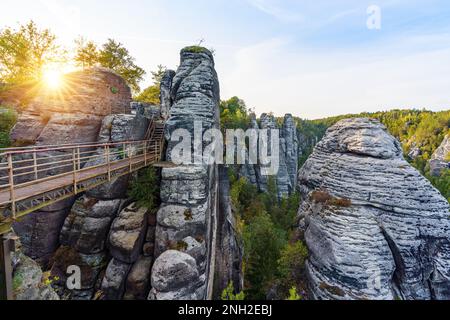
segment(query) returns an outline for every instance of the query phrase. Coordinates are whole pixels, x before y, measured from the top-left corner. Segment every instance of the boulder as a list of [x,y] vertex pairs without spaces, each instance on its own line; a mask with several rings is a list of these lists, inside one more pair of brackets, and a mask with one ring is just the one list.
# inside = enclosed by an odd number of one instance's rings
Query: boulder
[[122,300],[124,293],[126,280],[132,265],[125,263],[113,258],[108,265],[106,272],[101,285],[101,291],[103,294],[103,300]]
[[149,292],[150,286],[150,282],[151,268],[153,260],[151,257],[140,257],[133,265],[129,274],[127,278],[126,285],[126,291],[124,297],[125,300],[146,300]]
[[64,209],[53,212],[38,210],[24,217],[17,222],[13,224],[13,228],[20,238],[23,248],[24,254],[37,261],[40,265],[45,266],[48,262],[52,255],[59,246],[59,233],[69,212],[69,209]]
[[57,294],[52,288],[49,283],[47,283],[42,271],[38,264],[30,258],[21,253],[22,252],[12,253],[12,258],[15,263],[13,274],[13,292],[15,300],[59,300],[59,296]]
[[69,215],[66,219],[60,235],[60,243],[65,246],[70,246],[74,248],[78,251],[85,254],[92,254],[101,252],[104,250],[107,238],[112,221],[115,218],[122,203],[121,199],[104,201],[83,196],[74,204]]
[[137,260],[142,251],[142,246],[145,240],[147,224],[147,209],[138,207],[135,202],[122,210],[118,216],[113,222],[110,230],[109,239],[109,249],[112,256],[117,259],[126,263],[131,264]]
[[188,254],[173,250],[168,250],[158,257],[153,266],[151,282],[153,288],[148,299],[161,300],[166,300],[169,296],[174,300],[181,300],[198,299],[196,292],[201,283],[201,281],[195,259]]
[[400,143],[388,133],[384,125],[376,120],[359,118],[342,120],[329,129],[299,173],[299,190],[302,196],[302,202],[299,212],[299,224],[310,253],[306,266],[312,297],[318,299],[449,299],[450,295],[450,227],[449,204],[431,184],[404,160]]

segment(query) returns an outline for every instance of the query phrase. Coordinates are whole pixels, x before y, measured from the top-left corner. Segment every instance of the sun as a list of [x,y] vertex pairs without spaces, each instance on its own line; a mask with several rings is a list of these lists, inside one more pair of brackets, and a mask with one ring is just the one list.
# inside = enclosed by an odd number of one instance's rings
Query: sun
[[63,83],[63,73],[61,70],[54,68],[48,68],[50,69],[45,69],[43,73],[43,80],[45,84],[49,89],[53,89],[53,90],[57,89],[61,87]]

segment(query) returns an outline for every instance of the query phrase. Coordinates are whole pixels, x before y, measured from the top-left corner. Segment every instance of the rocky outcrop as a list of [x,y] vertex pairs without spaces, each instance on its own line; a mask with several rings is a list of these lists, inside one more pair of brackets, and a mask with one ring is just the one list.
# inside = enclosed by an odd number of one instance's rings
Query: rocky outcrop
[[[269,155],[272,154],[270,141],[272,132],[269,130],[278,130],[279,138],[279,153],[278,157],[279,165],[278,171],[274,178],[278,192],[278,196],[280,199],[288,196],[295,192],[295,188],[297,184],[298,161],[299,155],[299,147],[297,130],[295,121],[290,113],[285,116],[281,128],[278,124],[274,116],[269,114],[262,114],[260,118],[260,122],[259,126],[254,114],[251,114],[250,129],[268,129],[268,147]],[[252,165],[248,161],[248,150],[246,156],[246,163],[239,167],[239,175],[246,178],[250,183],[258,187],[261,192],[268,192],[268,185],[270,177],[262,174],[261,163]]]
[[35,261],[20,252],[13,253],[12,259],[13,261],[13,272],[14,300],[59,300],[59,297],[49,284],[40,267]]
[[174,78],[176,74],[175,71],[171,70],[166,70],[161,80],[160,89],[160,95],[161,113],[162,117],[166,119],[168,118],[170,114],[170,110],[173,102],[172,100],[171,93],[172,83]]
[[[129,199],[127,195],[130,175],[125,175],[88,191],[76,201],[64,222],[60,235],[60,248],[52,261],[52,273],[58,276],[62,280],[56,285],[59,295],[65,299],[92,299],[95,295],[105,299],[121,299],[124,294],[128,273],[142,253],[146,236],[147,222],[146,210],[137,208]],[[142,140],[146,133],[150,120],[154,117],[159,117],[159,111],[152,106],[139,104],[135,109],[135,115],[127,114],[117,114],[109,115],[103,118],[97,141],[104,143],[132,140]],[[66,268],[71,265],[83,265],[83,274],[91,275],[80,290],[65,290]],[[103,159],[85,165],[97,165],[103,163]],[[153,257],[152,248],[147,248],[147,256]],[[108,258],[111,254],[115,258],[108,263]],[[59,252],[68,252],[71,254],[59,254]],[[148,295],[148,290],[140,295]],[[137,294],[135,290],[129,294]]]
[[16,145],[38,145],[83,142],[95,142],[103,117],[110,114],[117,114],[130,113],[131,92],[125,81],[119,76],[108,70],[101,68],[94,68],[65,75],[64,85],[60,90],[55,91],[44,88],[35,93],[33,99],[23,107],[17,123],[11,134],[11,140]]
[[163,253],[156,261],[153,267],[152,272],[151,283],[153,288],[149,295],[149,299],[154,300],[199,300],[204,299],[204,289],[205,275],[200,276],[196,260],[188,254],[173,250],[168,250]]
[[297,185],[298,165],[299,154],[298,153],[298,142],[297,129],[296,124],[291,114],[286,114],[285,116],[280,135],[281,135],[281,152],[283,152],[286,166],[286,169],[290,179],[290,187],[288,191],[288,195],[294,193]]
[[243,261],[243,245],[238,239],[236,227],[236,222],[231,204],[230,185],[227,168],[223,166],[219,166],[219,203],[218,220],[217,241],[216,252],[215,275],[215,279],[214,298],[220,299],[221,294],[226,287],[232,282],[234,286],[235,292],[241,292],[243,288],[242,263]]
[[[104,117],[114,113],[130,113],[131,91],[123,79],[112,72],[101,68],[94,68],[74,73],[65,76],[64,86],[58,91],[50,91],[44,88],[36,92],[30,102],[23,106],[17,123],[11,133],[11,140],[15,146],[32,145],[47,145],[96,142]],[[51,256],[59,246],[59,233],[73,203],[74,199],[70,199],[42,209],[27,216],[20,222],[15,224],[14,228],[21,238],[25,254],[45,265]],[[41,173],[41,177],[61,173],[61,169],[50,169]],[[38,157],[62,156],[63,152],[38,153]]]
[[[216,165],[209,166],[201,163],[162,169],[161,198],[162,203],[157,215],[156,240],[156,259],[152,274],[152,292],[148,299],[204,299],[212,296],[212,289],[214,270],[215,235],[217,211],[218,170]],[[169,139],[176,129],[184,129],[192,135],[194,134],[194,121],[201,122],[202,133],[211,128],[219,128],[219,85],[212,54],[207,49],[195,50],[188,48],[181,50],[181,62],[176,74],[173,78],[170,96],[172,103],[169,119],[166,124],[166,136],[169,140],[166,159],[172,160],[172,151],[177,142]]]
[[322,299],[450,299],[450,219],[448,203],[431,184],[404,160],[400,143],[386,131],[385,127],[376,120],[364,119],[347,119],[339,122],[328,130],[326,136],[318,145],[299,173],[299,187],[303,200],[299,212],[300,223],[310,254],[307,264],[307,273],[313,298]]
[[135,262],[140,256],[143,244],[145,240],[147,224],[147,209],[142,207],[137,207],[136,203],[134,203],[123,209],[112,224],[109,236],[109,251],[113,257],[123,262],[131,264]]
[[153,261],[153,257],[147,257],[141,256],[136,262],[133,266],[127,278],[126,285],[126,292],[124,296],[124,300],[147,300],[147,293],[149,292],[150,286],[151,269]]
[[429,162],[431,173],[434,176],[439,176],[444,169],[450,169],[450,135],[447,135],[439,147],[434,153],[432,156],[431,160]]
[[81,253],[88,254],[94,254],[104,251],[106,243],[106,239],[109,232],[112,221],[116,216],[119,210],[123,205],[123,200],[119,199],[105,201],[83,196],[73,206],[70,213],[65,222],[60,235],[60,243],[64,246],[69,246]]

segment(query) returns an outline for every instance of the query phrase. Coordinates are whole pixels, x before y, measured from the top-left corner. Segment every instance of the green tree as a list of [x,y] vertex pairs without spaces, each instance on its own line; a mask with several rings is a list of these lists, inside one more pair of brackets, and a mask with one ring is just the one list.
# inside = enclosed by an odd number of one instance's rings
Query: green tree
[[282,249],[278,263],[278,270],[280,277],[280,282],[282,287],[286,289],[293,285],[301,284],[304,274],[304,270],[305,262],[308,257],[308,249],[301,241],[297,241],[293,243],[289,243]]
[[244,256],[246,287],[246,296],[250,299],[265,299],[268,288],[273,284],[277,277],[277,262],[280,257],[280,252],[286,242],[286,233],[276,228],[270,217],[267,213],[263,212],[257,216],[247,225],[244,228],[243,236],[245,257]]
[[297,289],[296,287],[292,287],[289,291],[289,298],[288,296],[287,300],[295,301],[298,300],[302,300],[302,297],[297,293]]
[[0,82],[8,84],[22,84],[29,81],[37,81],[41,79],[43,74],[44,68],[48,65],[56,63],[61,63],[66,61],[66,53],[56,43],[56,36],[48,29],[38,29],[37,25],[31,20],[28,24],[20,26],[19,29],[5,28],[0,31]]
[[136,201],[139,206],[148,208],[150,212],[155,213],[153,212],[157,207],[157,202],[159,198],[159,179],[155,168],[149,167],[140,171],[137,176],[132,182],[128,193],[129,197]]
[[134,100],[140,102],[152,104],[156,105],[160,104],[160,87],[155,85],[152,85],[143,90],[140,94],[134,97]]
[[154,85],[160,86],[162,79],[164,75],[168,68],[162,65],[158,65],[156,71],[151,71],[152,79],[154,83]]
[[234,291],[234,286],[233,282],[230,282],[228,286],[223,291],[221,295],[221,300],[226,301],[234,301],[245,300],[245,294],[246,293],[242,292],[235,294]]
[[233,97],[230,99],[225,101],[221,101],[220,106],[221,121],[221,125],[223,129],[248,129],[250,122],[250,118],[248,114],[248,110],[246,106],[245,102],[237,97]]
[[133,100],[145,103],[156,104],[156,105],[160,104],[160,86],[162,79],[163,76],[167,69],[165,66],[159,65],[158,64],[158,69],[156,71],[152,71],[151,73],[154,84],[150,86],[145,89],[138,95]]
[[77,65],[83,68],[87,68],[92,67],[99,64],[99,59],[100,53],[98,48],[96,44],[92,41],[87,41],[83,38],[76,39],[76,54],[74,59]]
[[143,69],[135,64],[135,58],[132,57],[127,49],[120,43],[112,39],[109,39],[102,47],[99,52],[98,60],[101,66],[111,69],[125,79],[125,80],[134,92],[139,92],[140,90],[139,84],[143,79],[145,72]]
[[4,106],[0,106],[0,148],[5,148],[10,146],[10,142],[9,135],[12,128],[16,122],[17,120],[17,115],[15,111],[11,108]]

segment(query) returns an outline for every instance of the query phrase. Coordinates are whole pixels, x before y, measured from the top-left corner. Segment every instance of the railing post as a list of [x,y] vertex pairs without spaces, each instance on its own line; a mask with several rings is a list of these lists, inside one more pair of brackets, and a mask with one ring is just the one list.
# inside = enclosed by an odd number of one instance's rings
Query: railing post
[[12,154],[8,153],[8,168],[9,182],[10,192],[11,210],[13,219],[17,218],[16,217],[16,206],[15,199],[14,180],[14,170],[13,165]]
[[[74,148],[72,149],[73,165],[73,180],[74,194],[75,196],[78,192],[77,187],[77,177],[76,179],[77,168],[78,167],[79,167],[79,148],[76,149]],[[77,150],[78,152],[78,161],[77,160]],[[77,167],[77,165],[77,161],[78,163],[78,165]]]
[[38,176],[37,163],[37,155],[35,150],[33,153],[33,164],[34,168],[35,180],[38,180]]
[[81,160],[80,151],[80,147],[77,147],[77,152],[78,162],[77,160],[78,164],[78,170],[81,170]]
[[111,173],[110,156],[110,147],[111,146],[107,145],[106,144],[105,149],[107,160],[108,176],[108,180],[110,183],[111,179]]
[[128,150],[129,166],[129,170],[131,174],[132,171],[132,164],[131,149],[131,145],[129,142],[128,146]]

